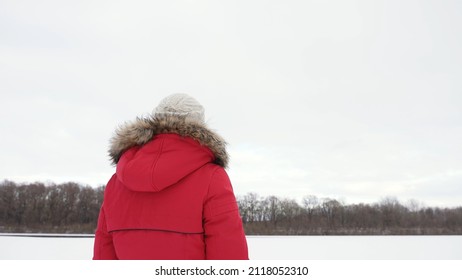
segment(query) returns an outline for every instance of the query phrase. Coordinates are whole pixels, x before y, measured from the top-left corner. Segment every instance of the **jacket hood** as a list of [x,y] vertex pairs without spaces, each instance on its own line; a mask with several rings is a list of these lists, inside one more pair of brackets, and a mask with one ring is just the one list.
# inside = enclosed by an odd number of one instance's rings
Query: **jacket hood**
[[132,122],[126,123],[119,127],[111,139],[109,153],[112,163],[117,165],[117,178],[123,182],[126,187],[134,191],[159,191],[178,182],[186,176],[206,164],[212,162],[224,168],[228,166],[229,157],[226,150],[226,143],[219,135],[207,128],[204,123],[186,122],[180,117],[176,116],[162,117],[148,116],[150,117],[138,118]]

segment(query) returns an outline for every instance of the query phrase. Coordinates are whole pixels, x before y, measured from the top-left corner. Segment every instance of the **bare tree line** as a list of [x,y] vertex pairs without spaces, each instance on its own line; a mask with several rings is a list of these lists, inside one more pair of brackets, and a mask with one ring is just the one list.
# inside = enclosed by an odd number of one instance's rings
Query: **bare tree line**
[[0,183],[0,232],[27,232],[70,233],[93,233],[95,229],[100,208],[103,198],[103,187],[95,188],[88,186],[83,186],[76,183],[52,184],[46,185],[42,183],[19,184],[9,181],[4,181]]
[[[334,199],[320,199],[312,195],[305,196],[300,203],[293,199],[281,198],[274,196],[263,197],[253,193],[249,193],[244,196],[237,197],[246,235],[338,235],[353,234],[357,235],[398,234],[462,234],[462,207],[450,208],[425,207],[413,199],[404,206],[396,198],[388,197],[375,204],[345,204]],[[101,204],[103,200],[104,186],[94,188],[75,183],[53,184],[36,183],[20,184],[9,181],[2,181],[0,185],[0,232],[83,233],[94,233]]]
[[402,204],[395,197],[388,197],[375,204],[353,204],[347,205],[334,199],[327,198],[321,199],[311,195],[305,196],[300,204],[293,199],[282,199],[274,196],[262,197],[254,193],[250,193],[238,199],[239,206],[245,229],[247,234],[306,235],[383,235],[387,234],[394,235],[433,235],[446,234],[451,235],[462,234],[462,207],[450,208],[425,207],[415,200],[409,201],[406,206]]

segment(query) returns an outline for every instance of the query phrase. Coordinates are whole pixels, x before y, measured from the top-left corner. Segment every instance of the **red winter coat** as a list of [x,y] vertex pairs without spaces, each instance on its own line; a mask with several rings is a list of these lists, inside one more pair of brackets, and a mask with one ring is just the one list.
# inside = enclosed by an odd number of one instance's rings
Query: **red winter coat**
[[217,135],[201,125],[186,123],[176,120],[140,119],[119,129],[113,139],[110,154],[117,165],[116,172],[107,184],[96,230],[94,248],[94,259],[248,259],[247,245],[238,208],[231,184],[225,170],[228,158],[225,149],[225,142]]

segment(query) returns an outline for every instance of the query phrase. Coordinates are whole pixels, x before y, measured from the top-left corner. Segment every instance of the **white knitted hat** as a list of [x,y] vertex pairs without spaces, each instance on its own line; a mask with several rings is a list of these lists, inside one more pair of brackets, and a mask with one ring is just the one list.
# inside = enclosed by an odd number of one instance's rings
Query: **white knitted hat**
[[174,116],[178,116],[185,117],[185,121],[192,121],[197,122],[204,123],[205,121],[204,113],[205,111],[202,105],[195,99],[186,94],[178,93],[165,97],[153,111],[153,114],[157,117]]

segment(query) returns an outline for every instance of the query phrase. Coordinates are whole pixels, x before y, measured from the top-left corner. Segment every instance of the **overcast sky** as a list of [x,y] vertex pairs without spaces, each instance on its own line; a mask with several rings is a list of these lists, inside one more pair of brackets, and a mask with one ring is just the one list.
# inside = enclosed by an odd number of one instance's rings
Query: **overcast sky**
[[359,1],[235,1],[96,1],[42,1],[0,0],[0,178],[22,182],[41,181],[65,182],[74,181],[94,186],[105,184],[114,171],[107,157],[108,140],[117,126],[138,116],[149,114],[162,98],[172,93],[183,92],[193,96],[205,106],[208,124],[228,141],[231,158],[229,173],[237,196],[253,191],[259,194],[295,198],[311,195],[340,199],[347,203],[374,202],[391,195],[404,202],[414,198],[428,206],[453,206],[462,204],[462,2],[441,0]]

